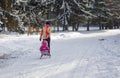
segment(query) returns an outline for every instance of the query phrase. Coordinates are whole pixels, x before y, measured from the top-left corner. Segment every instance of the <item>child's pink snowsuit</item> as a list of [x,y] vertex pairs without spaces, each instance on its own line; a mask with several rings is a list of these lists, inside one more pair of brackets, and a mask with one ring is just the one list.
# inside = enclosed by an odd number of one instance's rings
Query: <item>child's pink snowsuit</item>
[[47,52],[50,53],[50,50],[47,44],[47,41],[43,40],[42,44],[40,48],[41,53],[44,54],[44,52],[47,53]]

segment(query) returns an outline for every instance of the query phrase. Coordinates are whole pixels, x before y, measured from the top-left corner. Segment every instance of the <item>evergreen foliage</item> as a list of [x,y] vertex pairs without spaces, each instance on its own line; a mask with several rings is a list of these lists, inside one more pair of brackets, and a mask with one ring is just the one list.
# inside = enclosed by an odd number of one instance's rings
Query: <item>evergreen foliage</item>
[[[28,2],[21,2],[18,0],[18,2],[17,2],[14,0],[0,0],[0,7],[4,10],[6,18],[7,16],[7,22],[6,24],[8,28],[8,30],[12,31],[17,28],[17,27],[21,21],[25,24],[20,26],[24,26],[27,22],[28,24],[26,25],[34,24],[38,26],[42,26],[42,22],[44,22],[44,20],[48,20],[55,19],[54,21],[54,25],[55,24],[59,27],[58,25],[62,25],[63,26],[63,30],[68,30],[68,27],[71,26],[73,27],[73,32],[74,30],[77,31],[78,29],[80,24],[84,24],[87,25],[87,30],[89,30],[89,26],[92,24],[93,25],[99,25],[100,29],[102,29],[104,25],[106,28],[110,25],[107,24],[111,22],[109,21],[113,21],[114,23],[113,19],[114,17],[114,19],[119,17],[119,11],[116,10],[120,9],[117,7],[120,7],[119,5],[115,6],[116,1],[117,2],[119,3],[119,1],[117,0],[111,1],[113,0],[28,0]],[[25,20],[28,19],[29,19],[29,22]],[[13,20],[13,22],[10,22],[10,20]],[[113,2],[114,4],[114,5],[110,3]],[[17,20],[16,18],[17,16]],[[112,28],[111,26],[110,28]]]

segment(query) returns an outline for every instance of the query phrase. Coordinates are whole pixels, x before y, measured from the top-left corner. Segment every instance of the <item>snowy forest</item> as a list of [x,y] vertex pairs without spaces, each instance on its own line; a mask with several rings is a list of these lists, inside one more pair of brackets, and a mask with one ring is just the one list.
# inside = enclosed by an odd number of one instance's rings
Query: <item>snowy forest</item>
[[35,29],[37,33],[39,30],[43,25],[46,20],[50,21],[52,25],[53,26],[57,28],[56,31],[59,31],[60,26],[64,32],[69,30],[68,27],[72,27],[72,31],[78,31],[80,26],[82,26],[86,27],[86,30],[89,31],[91,26],[99,27],[100,30],[109,29],[116,29],[120,28],[120,4],[120,0],[0,0],[0,32],[4,32],[8,31],[13,32],[25,33],[25,28],[27,28],[27,32],[28,30]]
[[0,78],[120,78],[120,0],[0,0]]

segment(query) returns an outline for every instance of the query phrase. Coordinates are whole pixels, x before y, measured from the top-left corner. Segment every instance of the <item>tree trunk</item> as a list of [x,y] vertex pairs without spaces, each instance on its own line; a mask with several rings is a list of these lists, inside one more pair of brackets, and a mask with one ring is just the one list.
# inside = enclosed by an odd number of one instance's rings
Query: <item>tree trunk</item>
[[88,18],[87,25],[87,31],[89,31],[89,27],[90,25],[89,24],[90,22]]
[[75,24],[72,24],[72,31],[75,31]]
[[59,25],[60,25],[58,21],[57,23],[57,30],[59,33]]
[[78,31],[79,25],[80,24],[76,24],[75,30]]
[[67,31],[68,30],[68,26],[66,25],[63,26],[63,31]]

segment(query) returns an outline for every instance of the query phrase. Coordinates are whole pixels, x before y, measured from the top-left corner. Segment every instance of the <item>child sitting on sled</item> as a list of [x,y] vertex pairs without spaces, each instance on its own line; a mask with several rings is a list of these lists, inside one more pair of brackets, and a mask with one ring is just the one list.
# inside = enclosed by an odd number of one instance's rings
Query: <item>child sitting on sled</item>
[[52,56],[50,54],[50,47],[49,49],[48,44],[46,40],[44,40],[43,39],[42,44],[40,48],[41,56],[40,58],[42,58],[43,54],[44,55]]

